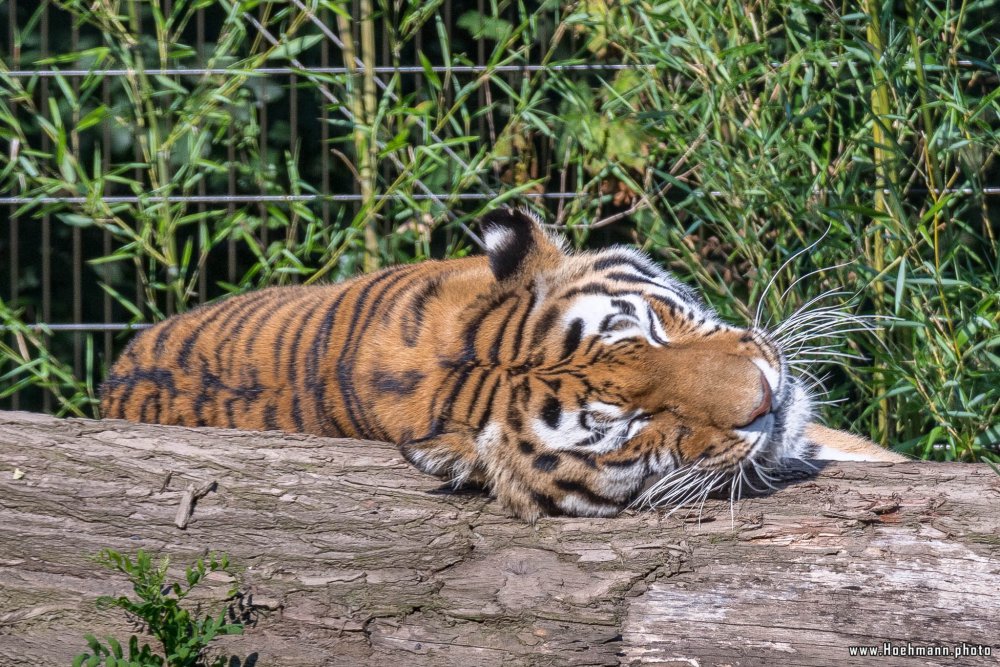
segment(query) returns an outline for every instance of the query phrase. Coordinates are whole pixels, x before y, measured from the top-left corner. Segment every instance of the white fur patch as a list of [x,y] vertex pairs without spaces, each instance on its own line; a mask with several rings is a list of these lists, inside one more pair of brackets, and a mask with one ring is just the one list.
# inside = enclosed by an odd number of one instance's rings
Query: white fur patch
[[503,250],[510,242],[514,240],[515,233],[510,229],[494,225],[489,227],[484,234],[483,241],[489,252],[498,252]]
[[475,446],[478,455],[483,458],[487,458],[491,452],[499,445],[502,433],[502,425],[498,422],[489,422],[480,432],[476,439]]
[[[577,297],[566,311],[563,318],[563,324],[567,331],[577,319],[583,323],[582,338],[598,335],[605,344],[611,344],[627,338],[643,337],[651,346],[660,347],[662,342],[669,339],[662,323],[642,297],[637,295],[615,296],[599,295],[585,295]],[[631,314],[622,312],[618,307],[614,305],[613,301],[624,301],[632,305],[635,311]],[[601,326],[610,315],[616,330],[601,332]]]
[[570,493],[557,502],[561,509],[571,515],[578,516],[586,516],[609,517],[619,514],[619,509],[613,506],[600,504],[595,504],[575,494]]
[[538,440],[551,450],[579,449],[594,454],[601,454],[615,451],[644,428],[649,422],[634,419],[617,406],[599,402],[593,402],[587,405],[588,418],[593,420],[593,425],[584,426],[581,422],[581,411],[566,411],[561,413],[558,425],[554,428],[541,419],[532,420],[532,429]]
[[769,385],[774,402],[774,407],[778,407],[778,400],[780,392],[780,374],[779,370],[772,367],[767,361],[762,358],[753,358],[752,361],[761,371],[764,375]]

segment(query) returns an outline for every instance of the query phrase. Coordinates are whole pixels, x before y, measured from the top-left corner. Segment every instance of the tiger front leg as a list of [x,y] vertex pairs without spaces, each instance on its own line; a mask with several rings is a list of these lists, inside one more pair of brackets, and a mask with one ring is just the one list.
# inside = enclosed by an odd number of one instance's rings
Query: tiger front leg
[[444,480],[457,487],[467,484],[474,484],[486,487],[510,515],[533,522],[544,515],[556,515],[566,513],[559,507],[557,496],[563,495],[548,477],[559,465],[560,457],[543,454],[539,445],[523,439],[499,423],[494,422],[478,432],[471,430],[444,433],[436,436],[403,443],[400,448],[405,458],[418,469]]
[[415,440],[400,444],[400,450],[407,461],[423,472],[430,474],[449,483],[456,488],[469,484],[483,486],[487,485],[484,472],[476,457],[475,438],[471,431],[443,433],[439,435]]

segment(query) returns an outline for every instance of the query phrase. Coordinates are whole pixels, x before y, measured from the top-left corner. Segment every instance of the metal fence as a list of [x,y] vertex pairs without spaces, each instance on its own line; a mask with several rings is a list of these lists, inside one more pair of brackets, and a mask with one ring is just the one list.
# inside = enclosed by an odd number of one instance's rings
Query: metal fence
[[[285,42],[280,30],[296,12],[307,16],[295,39],[308,39],[308,47],[285,58],[284,66],[263,65],[247,71],[206,61],[223,16],[211,8],[197,9],[182,34],[195,54],[184,67],[149,68],[148,75],[175,82],[196,77],[246,77],[245,88],[256,96],[255,145],[251,151],[266,162],[300,146],[314,192],[269,192],[241,180],[237,128],[231,127],[220,160],[231,167],[199,182],[192,192],[149,196],[109,182],[102,193],[105,205],[187,204],[196,213],[223,206],[230,213],[248,206],[261,221],[253,233],[264,248],[275,231],[268,223],[269,216],[290,215],[292,204],[307,204],[325,227],[337,226],[356,214],[362,201],[401,198],[397,193],[366,196],[333,145],[353,113],[330,82],[357,74],[360,64],[347,55],[334,12],[295,0],[276,8],[267,2],[240,17],[255,42],[247,51]],[[85,204],[89,195],[22,193],[16,187],[0,193],[0,265],[0,295],[9,304],[24,308],[24,320],[67,358],[77,377],[100,375],[87,367],[88,359],[109,360],[134,320],[151,317],[144,305],[146,288],[136,276],[131,286],[140,313],[129,312],[101,283],[108,284],[108,275],[87,267],[90,258],[111,255],[117,244],[110,232],[58,219],[59,204]],[[513,88],[523,78],[543,71],[585,77],[596,71],[625,70],[644,66],[596,58],[583,62],[544,64],[541,49],[527,46],[520,62],[499,64],[490,58],[494,44],[484,30],[457,29],[459,18],[468,14],[515,18],[525,10],[512,3],[499,9],[484,0],[444,0],[434,9],[436,16],[406,41],[407,53],[391,53],[391,40],[380,38],[375,82],[384,94],[389,78],[404,78],[399,91],[421,90],[431,77],[449,77],[471,82],[488,73]],[[136,73],[126,68],[79,65],[80,58],[63,61],[59,57],[99,43],[93,26],[74,20],[58,3],[5,0],[0,6],[6,29],[0,29],[0,55],[8,81],[31,82],[38,104],[81,90],[84,82],[98,76],[103,81],[98,94],[102,106],[113,107],[117,82]],[[417,180],[406,201],[439,204],[442,209],[476,209],[509,185],[500,169],[490,166],[464,182],[460,190]],[[242,246],[231,239],[209,257],[198,277],[195,301],[213,298],[225,290],[216,283],[236,284],[252,258]],[[505,97],[504,87],[488,81],[476,90],[477,104],[491,111],[463,121],[483,142],[494,139],[496,99]],[[137,163],[142,161],[139,144],[116,135],[112,123],[103,123],[99,140],[104,169],[110,167],[115,151],[132,150]],[[547,187],[525,190],[520,196],[555,202],[571,199],[579,194],[565,185],[576,180],[564,173]],[[469,168],[467,156],[449,149],[448,135],[415,115],[413,123],[460,168]],[[15,392],[0,408],[54,407],[48,392],[24,399]],[[540,144],[536,161],[544,173],[558,173],[547,144]],[[452,43],[451,55],[464,53],[462,62],[441,62],[441,39]],[[139,39],[153,39],[153,26],[147,14],[141,14]],[[51,139],[35,128],[42,151],[55,150]],[[547,9],[554,30],[564,9]],[[578,49],[572,30],[565,38],[569,54]],[[351,15],[360,17],[364,0],[353,0]],[[1000,196],[1000,186],[987,185],[979,193]],[[444,86],[437,93],[447,101],[456,88]],[[956,65],[973,69],[983,64],[964,59]],[[388,30],[391,16],[379,20],[379,32]],[[351,37],[356,45],[363,37],[355,24]],[[15,141],[7,141],[12,158],[19,149]],[[274,11],[290,13],[276,22]],[[169,313],[173,304],[166,300],[162,310]],[[87,356],[90,343],[99,354]],[[703,196],[726,196],[708,190]],[[25,345],[12,337],[10,346]],[[396,158],[387,151],[387,163]]]
[[[309,25],[298,34],[319,38],[307,51],[290,58],[290,67],[257,67],[248,72],[232,67],[211,67],[209,62],[194,62],[185,67],[151,68],[151,75],[168,78],[249,75],[248,85],[271,88],[257,103],[258,153],[264,157],[300,146],[307,147],[315,194],[269,194],[241,184],[234,168],[213,188],[200,183],[195,194],[144,196],[120,193],[111,185],[102,200],[108,204],[187,204],[203,212],[209,207],[258,207],[260,243],[268,243],[267,217],[295,202],[312,204],[326,226],[353,215],[363,199],[356,179],[344,178],[345,170],[330,150],[315,150],[330,145],[338,115],[353,121],[350,110],[329,85],[302,86],[304,72],[313,77],[341,77],[365,67],[356,57],[354,67],[347,67],[333,12],[293,0],[284,9],[307,13]],[[97,356],[109,361],[122,339],[120,333],[149,325],[128,323],[136,318],[98,285],[101,277],[86,269],[89,258],[111,254],[115,243],[110,232],[64,225],[51,213],[35,213],[37,206],[85,203],[86,197],[46,196],[9,191],[0,193],[0,264],[6,265],[0,283],[3,299],[26,310],[24,320],[51,345],[70,356],[74,373],[80,378],[88,374],[86,348],[89,342],[104,353]],[[46,61],[77,50],[93,35],[94,29],[71,19],[70,14],[53,1],[8,0],[0,4],[6,28],[0,36],[0,59],[10,80],[36,81],[35,98],[42,103],[60,94],[55,78],[79,92],[82,79],[97,76],[109,82],[136,73],[127,69],[66,67]],[[410,78],[404,88],[418,89],[426,76],[477,76],[488,70],[514,78],[546,68],[539,65],[489,65],[487,40],[466,36],[462,46],[473,64],[400,65],[389,51],[389,40],[382,40],[376,83],[384,91],[386,77]],[[236,242],[228,242],[223,257],[216,256],[200,274],[196,300],[200,303],[221,293],[215,282],[236,283],[249,259]],[[412,36],[410,61],[418,62],[416,53],[434,52],[433,41],[442,25],[451,34],[459,12],[490,10],[483,0],[468,2],[446,0],[438,7],[439,21]],[[479,179],[461,193],[436,192],[420,183],[421,191],[409,195],[410,200],[482,202],[497,196],[491,184]],[[186,34],[198,54],[208,53],[220,16],[209,8],[196,11]],[[272,10],[266,2],[255,13],[243,12],[242,19],[265,45],[283,40],[264,15]],[[103,128],[104,168],[110,167],[115,138],[110,123]],[[621,63],[560,65],[562,71],[625,68]],[[40,405],[30,396],[27,405],[52,410],[52,397],[42,393]],[[143,310],[143,286],[136,277],[133,301]],[[18,410],[24,403],[17,392],[0,406]],[[101,104],[111,106],[113,84],[102,85]],[[574,193],[526,193],[527,197],[566,198]],[[147,38],[153,35],[148,13],[139,17]],[[231,164],[240,159],[230,141],[225,159]],[[486,139],[488,118],[478,120],[479,135]],[[42,150],[52,149],[50,140],[39,132]],[[360,16],[361,2],[353,0],[352,15]],[[489,90],[478,91],[479,102],[485,104]],[[24,205],[32,205],[31,214],[22,213]],[[445,147],[452,159],[463,159]],[[379,194],[375,200],[399,197]],[[355,25],[353,40],[361,38]],[[172,2],[160,3],[169,11]],[[136,161],[142,160],[135,146]]]

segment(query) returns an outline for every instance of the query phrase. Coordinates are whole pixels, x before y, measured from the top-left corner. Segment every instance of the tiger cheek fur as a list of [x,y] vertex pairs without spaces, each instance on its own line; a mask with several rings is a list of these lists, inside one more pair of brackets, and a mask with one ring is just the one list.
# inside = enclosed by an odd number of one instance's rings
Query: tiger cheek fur
[[138,336],[112,368],[101,390],[104,416],[167,424],[277,430],[393,441],[415,467],[455,483],[473,481],[483,484],[515,515],[531,520],[543,515],[613,516],[634,500],[647,482],[688,466],[723,472],[755,457],[799,456],[802,431],[809,419],[809,402],[776,349],[762,333],[724,325],[691,291],[635,250],[616,248],[595,253],[570,254],[528,214],[502,208],[481,222],[487,256],[395,267],[336,285],[269,289],[235,297],[170,318]]

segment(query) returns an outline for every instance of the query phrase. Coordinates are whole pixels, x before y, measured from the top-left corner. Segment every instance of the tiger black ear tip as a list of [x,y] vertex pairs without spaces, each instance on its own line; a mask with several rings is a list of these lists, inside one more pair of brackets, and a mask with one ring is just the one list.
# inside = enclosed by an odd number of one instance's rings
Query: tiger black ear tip
[[538,218],[531,213],[522,209],[503,207],[494,210],[485,215],[481,221],[483,240],[493,273],[498,280],[503,281],[516,274],[527,256],[535,245],[535,241],[532,232],[539,223]]
[[541,223],[539,219],[531,212],[521,209],[503,207],[489,212],[481,220],[481,226],[483,233],[483,240],[488,252],[502,252],[519,242],[524,243],[526,239],[530,241],[532,228]]

